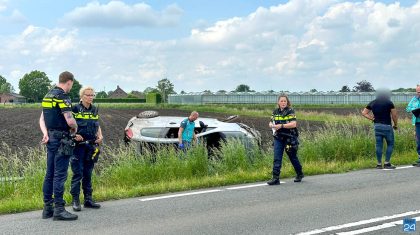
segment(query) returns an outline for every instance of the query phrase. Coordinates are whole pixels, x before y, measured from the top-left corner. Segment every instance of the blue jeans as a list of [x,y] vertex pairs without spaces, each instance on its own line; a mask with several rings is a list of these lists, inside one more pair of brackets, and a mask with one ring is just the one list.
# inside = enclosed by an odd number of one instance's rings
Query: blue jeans
[[299,175],[303,174],[302,169],[302,167],[297,156],[297,148],[287,148],[286,150],[286,145],[287,145],[286,141],[281,138],[274,138],[274,154],[273,169],[272,173],[274,177],[278,177],[280,176],[280,172],[282,165],[282,161],[283,155],[285,150],[294,168],[295,172]]
[[382,161],[383,143],[383,139],[385,139],[387,144],[385,160],[385,162],[389,162],[390,161],[393,150],[394,144],[394,134],[392,126],[390,125],[383,124],[379,123],[375,123],[374,126],[376,142],[376,155],[378,163],[381,163]]
[[43,199],[45,203],[53,201],[53,194],[54,196],[54,202],[56,206],[64,206],[65,202],[63,198],[64,190],[64,185],[67,178],[67,171],[68,169],[70,156],[63,155],[58,151],[61,144],[62,135],[61,132],[50,131],[48,132],[49,140],[47,144],[47,166],[46,173],[43,184]]
[[184,150],[185,149],[191,148],[192,144],[192,142],[191,141],[187,141],[183,140],[182,142],[184,146]]
[[92,183],[91,179],[94,166],[94,162],[91,159],[92,154],[92,150],[91,146],[86,144],[77,145],[74,151],[74,154],[70,161],[72,172],[73,170],[73,175],[71,183],[71,188],[70,192],[73,198],[79,198],[80,192],[80,186],[82,185],[83,192],[85,199],[90,196],[92,196]]
[[416,149],[420,160],[420,123],[416,123],[415,125],[416,135],[416,139],[417,149]]

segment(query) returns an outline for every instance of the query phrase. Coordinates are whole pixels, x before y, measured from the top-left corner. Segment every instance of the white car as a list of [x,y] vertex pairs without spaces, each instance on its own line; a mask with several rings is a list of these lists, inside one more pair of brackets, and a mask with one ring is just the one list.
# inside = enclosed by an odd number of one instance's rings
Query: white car
[[[137,150],[140,151],[142,146],[147,146],[159,144],[171,144],[176,145],[178,142],[178,132],[180,127],[180,123],[187,117],[171,116],[159,116],[156,111],[145,111],[130,119],[125,129],[125,135],[124,139],[126,143],[130,143],[135,142],[137,145]],[[228,122],[233,120],[237,116],[232,116],[222,122],[214,118],[199,118],[195,122],[195,129],[196,135],[200,142],[202,141],[206,144],[208,148],[219,147],[221,142],[230,139],[238,139],[248,148],[254,144],[261,145],[261,136],[259,132],[253,128],[241,123],[234,123]]]

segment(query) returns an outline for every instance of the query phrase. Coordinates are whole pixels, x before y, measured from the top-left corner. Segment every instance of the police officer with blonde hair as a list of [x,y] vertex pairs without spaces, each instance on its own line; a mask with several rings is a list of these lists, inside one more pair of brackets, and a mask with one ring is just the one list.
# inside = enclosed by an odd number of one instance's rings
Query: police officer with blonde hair
[[75,138],[76,142],[76,146],[74,151],[74,155],[71,160],[71,167],[73,174],[70,192],[72,196],[72,207],[74,211],[81,211],[80,198],[80,186],[82,186],[84,197],[84,207],[96,209],[100,208],[100,204],[95,202],[92,197],[92,182],[91,178],[95,162],[98,160],[99,146],[102,143],[103,137],[101,129],[99,125],[99,119],[98,108],[92,103],[95,96],[94,88],[90,87],[82,87],[79,93],[81,101],[73,107],[72,111],[79,127]]

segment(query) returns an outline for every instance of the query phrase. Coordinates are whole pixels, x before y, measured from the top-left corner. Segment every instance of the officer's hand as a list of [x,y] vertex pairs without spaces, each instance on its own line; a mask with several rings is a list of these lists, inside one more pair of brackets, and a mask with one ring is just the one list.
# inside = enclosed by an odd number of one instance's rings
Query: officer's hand
[[79,142],[82,141],[83,141],[83,137],[81,135],[77,134],[76,133],[75,140]]
[[43,137],[41,141],[41,144],[46,144],[49,140],[48,133],[47,135],[43,135]]
[[184,149],[185,147],[183,143],[179,143],[178,147],[181,149]]

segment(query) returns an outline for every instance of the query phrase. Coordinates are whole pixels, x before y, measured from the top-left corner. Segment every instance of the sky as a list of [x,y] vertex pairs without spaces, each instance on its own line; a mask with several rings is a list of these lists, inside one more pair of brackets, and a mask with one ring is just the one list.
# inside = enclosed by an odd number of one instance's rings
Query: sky
[[0,73],[19,92],[18,82],[25,74],[35,70],[43,71],[55,83],[61,71],[70,71],[81,84],[94,87],[96,91],[113,91],[119,86],[127,92],[144,90],[148,87],[156,87],[159,80],[167,78],[173,83],[176,92],[197,92],[208,90],[215,92],[220,90],[233,91],[239,84],[244,84],[257,91],[307,91],[314,89],[321,91],[336,91],[346,84],[351,88],[363,80],[367,80],[376,88],[411,88],[420,83],[420,0],[393,1],[389,0],[361,1],[319,0],[292,0],[288,1],[260,0],[204,0],[106,1],[0,0]]

